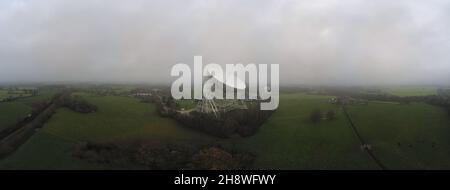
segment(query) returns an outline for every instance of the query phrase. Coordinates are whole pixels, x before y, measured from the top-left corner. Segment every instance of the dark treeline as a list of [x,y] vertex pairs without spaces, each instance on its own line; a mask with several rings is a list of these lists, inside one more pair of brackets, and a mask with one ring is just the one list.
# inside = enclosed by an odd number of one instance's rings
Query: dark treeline
[[248,103],[248,109],[239,109],[228,111],[229,112],[220,113],[220,117],[215,117],[214,114],[208,114],[199,112],[195,110],[187,114],[176,112],[170,115],[178,121],[189,127],[202,131],[215,136],[222,137],[228,137],[234,134],[238,134],[243,137],[250,136],[256,133],[259,127],[269,118],[273,111],[261,111],[259,108],[259,103]]
[[173,118],[179,122],[191,128],[199,130],[215,136],[227,138],[233,134],[238,134],[243,137],[255,134],[260,126],[269,118],[274,111],[264,111],[260,110],[260,102],[256,101],[247,103],[247,109],[237,109],[220,113],[220,117],[216,117],[211,113],[204,113],[194,110],[188,113],[185,113],[177,111],[177,106],[173,98],[169,95],[161,93],[159,94],[155,94],[152,98],[153,103],[155,104],[160,115]]
[[418,96],[413,96],[401,97],[392,95],[384,94],[355,94],[357,95],[352,95],[352,97],[362,99],[371,100],[384,101],[388,101],[397,102],[403,104],[408,104],[412,102],[421,102],[428,103],[428,104],[441,107],[447,110],[450,117],[450,99],[447,97],[442,96],[438,95]]
[[90,103],[83,99],[75,97],[70,96],[69,94],[58,99],[57,104],[60,106],[68,108],[72,110],[73,111],[81,113],[89,113],[96,112],[98,108],[94,105]]
[[408,104],[412,102],[423,102],[432,105],[444,108],[448,113],[450,117],[450,89],[437,89],[437,95],[415,96],[408,96],[402,97],[384,93],[381,93],[377,91],[373,91],[367,92],[369,91],[362,92],[357,89],[352,88],[350,89],[328,89],[322,93],[329,95],[337,96],[342,98],[340,99],[345,99],[345,97],[349,97],[357,99],[372,101],[382,101],[397,102],[401,104]]

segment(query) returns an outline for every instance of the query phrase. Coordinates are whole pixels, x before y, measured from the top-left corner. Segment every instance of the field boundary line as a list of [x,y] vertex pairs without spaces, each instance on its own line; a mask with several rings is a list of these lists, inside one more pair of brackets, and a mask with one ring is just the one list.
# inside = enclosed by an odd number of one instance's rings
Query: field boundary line
[[353,132],[357,137],[360,142],[361,145],[368,154],[377,165],[383,170],[387,170],[387,168],[375,155],[372,151],[372,150],[364,146],[367,145],[365,139],[361,136],[356,127],[350,116],[347,111],[345,107],[345,105],[340,106],[342,107],[344,114],[348,121],[350,125],[349,125]]

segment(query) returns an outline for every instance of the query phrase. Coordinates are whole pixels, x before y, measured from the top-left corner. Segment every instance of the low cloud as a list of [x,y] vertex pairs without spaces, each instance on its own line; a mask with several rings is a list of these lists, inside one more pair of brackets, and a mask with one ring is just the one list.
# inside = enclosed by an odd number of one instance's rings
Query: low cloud
[[193,56],[202,55],[206,64],[212,62],[220,64],[235,63],[280,64],[280,83],[285,84],[444,84],[450,82],[450,2],[435,0],[428,1],[410,0],[389,1],[351,0],[346,1],[328,0],[303,1],[263,0],[240,1],[234,0],[221,1],[217,0],[157,0],[153,1],[137,0],[128,1],[112,0],[2,0],[0,6],[0,80],[5,82],[24,81],[54,82],[58,81],[99,82],[130,82],[169,83],[174,79],[170,77],[170,68],[177,63],[193,64]]

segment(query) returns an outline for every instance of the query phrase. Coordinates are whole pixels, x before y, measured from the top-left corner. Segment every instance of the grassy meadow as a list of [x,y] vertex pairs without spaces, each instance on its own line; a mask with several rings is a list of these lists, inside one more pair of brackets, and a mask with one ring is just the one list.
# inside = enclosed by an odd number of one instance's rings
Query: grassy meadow
[[[77,113],[65,108],[58,109],[51,119],[31,138],[14,153],[0,162],[0,169],[115,169],[104,166],[88,163],[74,158],[69,152],[78,143],[87,141],[100,142],[162,140],[168,141],[217,143],[229,147],[254,153],[257,157],[251,168],[264,169],[380,169],[362,148],[349,125],[340,106],[328,103],[330,96],[310,95],[303,93],[281,93],[280,104],[278,109],[256,134],[250,137],[233,137],[226,139],[217,138],[182,126],[170,118],[163,118],[158,115],[153,104],[141,102],[136,98],[121,96],[99,96],[86,93],[73,93],[98,107],[98,112],[86,114]],[[450,121],[446,112],[440,108],[421,103],[412,103],[408,105],[401,105],[394,103],[385,103],[371,102],[367,105],[348,106],[347,109],[358,130],[365,140],[372,145],[375,155],[390,169],[429,169],[450,168]],[[336,120],[322,120],[317,123],[312,123],[309,118],[311,112],[318,109],[324,112],[331,110],[336,111]],[[27,112],[27,107],[17,106],[17,115]],[[189,107],[193,102],[182,102],[182,107]]]
[[402,97],[409,96],[417,96],[436,95],[437,93],[437,87],[431,86],[395,86],[393,87],[388,87],[382,88],[382,91],[389,94],[398,96]]
[[[339,106],[327,103],[329,96],[309,95],[294,93],[291,94],[282,94],[279,108],[254,136],[239,139],[235,141],[235,146],[240,146],[258,154],[254,168],[275,169],[377,169],[377,167],[364,152],[360,150],[360,145],[348,125]],[[336,119],[332,121],[322,121],[316,124],[311,123],[309,119],[310,114],[314,109],[327,110],[333,110],[337,111]]]
[[450,120],[445,110],[437,107],[422,103],[413,103],[408,105],[392,104],[371,103],[367,106],[360,105],[352,106],[348,106],[347,110],[351,116],[360,133],[373,147],[374,152],[378,157],[388,168],[395,169],[450,169]]
[[8,92],[7,90],[0,90],[0,100],[2,100],[9,97]]
[[[0,168],[37,169],[47,168],[56,169],[82,169],[103,168],[105,167],[76,160],[71,156],[70,151],[77,143],[82,142],[142,141],[149,140],[185,141],[190,140],[204,141],[214,138],[181,126],[171,119],[159,117],[153,104],[142,103],[137,99],[129,97],[111,96],[93,96],[81,93],[77,95],[98,106],[99,110],[96,113],[86,114],[77,113],[65,108],[58,109],[56,114],[54,114],[48,123],[23,145],[12,155],[3,160],[0,160]],[[53,159],[59,159],[54,164]]]
[[[31,111],[31,107],[33,103],[43,101],[50,100],[54,93],[53,91],[43,91],[40,95],[31,97],[27,97],[19,99],[14,101],[8,102],[0,102],[0,131],[13,125],[18,121],[21,120],[28,115]],[[0,90],[0,95],[2,91],[3,90]]]
[[20,120],[27,116],[30,112],[31,111],[31,107],[27,106],[27,105],[20,102],[3,102],[1,103],[0,104],[0,131],[14,125],[15,124]]

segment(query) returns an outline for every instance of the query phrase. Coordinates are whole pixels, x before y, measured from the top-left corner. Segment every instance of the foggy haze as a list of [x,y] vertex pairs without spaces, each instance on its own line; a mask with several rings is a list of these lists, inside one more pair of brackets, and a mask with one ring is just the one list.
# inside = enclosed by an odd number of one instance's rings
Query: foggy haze
[[201,55],[204,63],[233,64],[237,63],[280,64],[280,84],[450,84],[450,1],[393,0],[313,0],[309,1],[255,0],[224,0],[220,1],[210,0],[133,0],[129,1],[111,0],[1,0],[0,7],[0,82],[15,82],[19,81],[40,82],[72,81],[79,82],[126,82],[169,83],[175,79],[169,76],[171,67],[177,63],[193,64],[194,56]]

